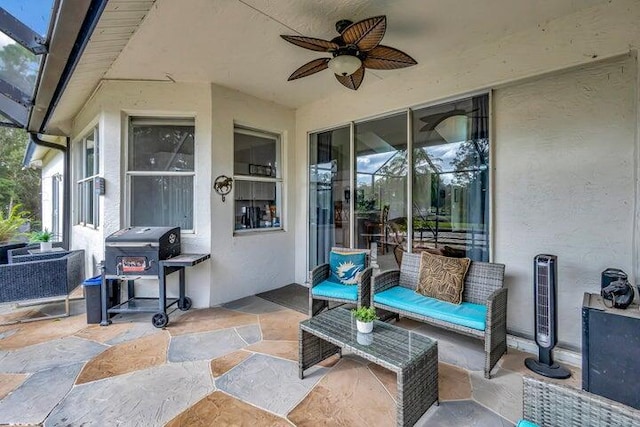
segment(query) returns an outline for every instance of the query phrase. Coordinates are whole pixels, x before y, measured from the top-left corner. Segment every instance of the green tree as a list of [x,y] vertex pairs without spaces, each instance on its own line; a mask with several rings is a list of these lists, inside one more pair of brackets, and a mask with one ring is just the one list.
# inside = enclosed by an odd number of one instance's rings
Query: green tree
[[41,179],[39,170],[27,169],[22,170],[22,162],[28,141],[28,136],[24,130],[4,127],[0,127],[0,209],[7,214],[17,204],[21,204],[23,210],[29,212],[29,219],[33,221],[39,221],[40,217],[41,191]]

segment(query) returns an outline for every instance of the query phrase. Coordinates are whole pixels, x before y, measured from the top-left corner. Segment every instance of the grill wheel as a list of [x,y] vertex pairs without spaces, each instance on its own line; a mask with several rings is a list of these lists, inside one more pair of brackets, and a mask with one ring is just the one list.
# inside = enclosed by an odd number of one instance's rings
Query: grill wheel
[[185,311],[189,310],[192,306],[192,301],[189,297],[185,297],[184,300],[184,304],[181,304],[179,300],[178,303],[178,307],[181,311]]
[[152,319],[152,323],[154,327],[159,328],[164,328],[168,323],[169,318],[167,314],[162,312],[158,312],[153,315]]

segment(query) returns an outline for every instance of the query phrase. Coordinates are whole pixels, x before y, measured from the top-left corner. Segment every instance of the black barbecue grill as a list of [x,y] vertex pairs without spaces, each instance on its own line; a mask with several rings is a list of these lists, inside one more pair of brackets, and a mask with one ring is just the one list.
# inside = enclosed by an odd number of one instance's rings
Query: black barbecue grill
[[[181,310],[188,310],[192,304],[191,299],[185,296],[185,267],[193,266],[209,258],[210,254],[181,254],[180,227],[130,227],[118,231],[105,238],[105,261],[103,265],[102,308],[102,325],[109,325],[109,313],[142,312],[155,313],[151,319],[155,327],[162,328],[168,324],[168,316],[167,309],[175,304]],[[159,286],[159,298],[134,297],[134,281],[138,279],[148,279],[157,277]],[[128,281],[128,300],[109,309],[107,300],[107,288],[114,285],[119,280]],[[179,271],[179,298],[166,298],[166,275]]]
[[107,275],[128,276],[132,278],[158,278],[160,261],[181,255],[180,227],[130,227],[118,231],[105,238],[105,269]]

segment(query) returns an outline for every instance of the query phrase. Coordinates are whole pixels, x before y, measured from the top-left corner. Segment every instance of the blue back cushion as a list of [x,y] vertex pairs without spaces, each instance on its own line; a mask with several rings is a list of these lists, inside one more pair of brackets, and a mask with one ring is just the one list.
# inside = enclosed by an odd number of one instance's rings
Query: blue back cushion
[[331,272],[328,280],[335,283],[346,285],[357,285],[358,274],[362,272],[365,268],[366,256],[365,252],[342,253],[330,252],[329,263]]

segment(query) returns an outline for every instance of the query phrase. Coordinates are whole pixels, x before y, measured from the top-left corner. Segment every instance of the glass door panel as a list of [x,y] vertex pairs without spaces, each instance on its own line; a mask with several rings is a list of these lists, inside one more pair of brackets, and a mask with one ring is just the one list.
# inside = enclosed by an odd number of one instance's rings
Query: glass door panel
[[328,258],[331,247],[335,246],[344,247],[350,247],[350,225],[349,216],[351,195],[350,190],[350,131],[349,126],[329,131],[312,134],[310,138],[309,175],[309,270],[320,264],[328,262]]
[[412,247],[414,251],[427,249],[449,256],[466,256],[472,259],[485,261],[489,259],[488,244],[489,207],[488,196],[489,135],[488,130],[488,94],[463,100],[413,111],[413,158],[414,166],[413,189],[413,226]]
[[404,113],[356,124],[355,129],[355,168],[356,172],[355,239],[355,247],[377,249],[378,263],[382,269],[396,268],[393,248],[396,243],[395,239],[402,239],[402,232],[406,234],[407,208],[407,115]]

